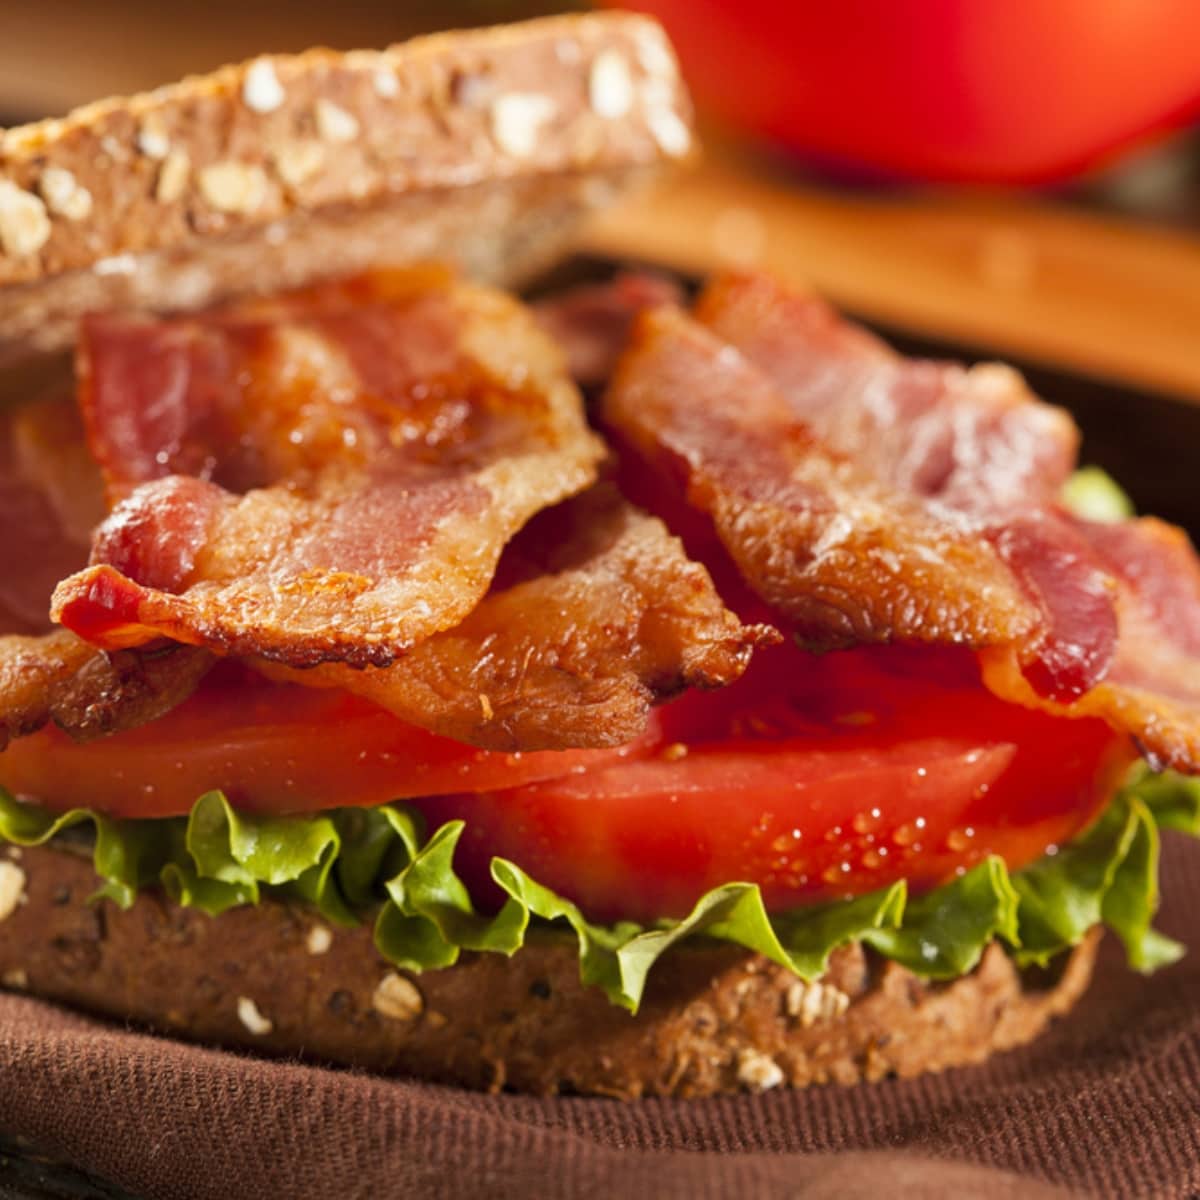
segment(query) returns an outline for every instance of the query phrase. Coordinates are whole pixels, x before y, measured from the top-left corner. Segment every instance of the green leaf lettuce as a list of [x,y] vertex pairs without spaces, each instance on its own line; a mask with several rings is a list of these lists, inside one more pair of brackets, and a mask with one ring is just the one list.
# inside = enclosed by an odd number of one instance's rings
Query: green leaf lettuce
[[463,950],[514,954],[535,927],[557,927],[577,940],[582,981],[602,988],[612,1002],[636,1012],[650,972],[667,949],[688,938],[724,941],[751,949],[811,980],[820,977],[837,946],[859,939],[924,977],[954,978],[972,969],[991,940],[1004,942],[1020,964],[1043,963],[1076,943],[1097,923],[1115,930],[1136,970],[1151,970],[1178,958],[1181,947],[1153,931],[1161,828],[1200,836],[1200,781],[1138,771],[1089,830],[1051,855],[1011,875],[1000,858],[991,858],[935,891],[910,899],[903,882],[854,899],[768,915],[756,885],[734,881],[704,894],[685,917],[646,927],[626,922],[611,927],[591,923],[576,905],[539,884],[513,862],[494,858],[490,873],[507,899],[496,913],[479,913],[453,865],[463,822],[449,822],[428,835],[418,814],[400,805],[284,817],[237,813],[219,791],[200,796],[187,819],[114,820],[81,808],[56,816],[0,791],[0,840],[27,847],[58,839],[85,840],[101,885],[96,895],[128,908],[143,887],[160,885],[178,902],[214,915],[271,895],[311,904],[331,922],[346,925],[374,917],[374,941],[387,960],[413,972],[452,965]]

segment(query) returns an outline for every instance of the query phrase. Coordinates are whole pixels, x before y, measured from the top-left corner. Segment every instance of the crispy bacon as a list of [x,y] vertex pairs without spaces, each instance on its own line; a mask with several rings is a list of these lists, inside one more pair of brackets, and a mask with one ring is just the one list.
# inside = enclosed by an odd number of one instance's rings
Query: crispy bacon
[[685,487],[691,502],[711,515],[718,534],[744,574],[771,606],[791,619],[805,638],[824,647],[898,639],[960,642],[977,645],[1011,641],[1032,633],[1036,619],[1022,590],[987,543],[934,512],[918,497],[896,491],[853,460],[826,447],[766,375],[720,338],[679,311],[660,310],[643,319],[631,350],[619,367],[605,401],[605,418],[655,469],[667,471]]
[[377,275],[184,320],[97,317],[85,326],[81,354],[82,401],[94,453],[118,504],[93,541],[92,566],[61,584],[54,596],[54,617],[93,643],[109,649],[139,645],[163,636],[230,654],[261,657],[301,668],[330,660],[385,667],[425,638],[460,622],[485,593],[504,545],[532,515],[592,483],[604,447],[587,429],[579,395],[564,372],[561,354],[518,303],[501,294],[427,271]]
[[1102,680],[1069,706],[1050,704],[1030,687],[1012,650],[1001,649],[984,654],[986,680],[994,692],[1023,703],[1070,715],[1096,715],[1133,734],[1153,766],[1195,771],[1200,764],[1200,591],[1200,562],[1183,532],[1151,517],[1105,524],[1076,521],[1077,534],[1088,543],[1114,587],[1114,609],[1119,630],[1114,656]]
[[176,646],[109,656],[63,630],[29,636],[49,629],[49,597],[56,581],[85,562],[90,531],[103,514],[100,477],[87,452],[76,407],[69,399],[48,399],[21,406],[0,416],[0,634],[0,718],[0,748],[53,720],[80,741],[152,720],[189,695],[209,666],[205,652]]
[[65,396],[28,404],[0,413],[0,633],[34,634],[50,629],[49,598],[57,581],[86,563],[91,530],[104,514],[99,476],[85,449],[77,409]]
[[135,651],[102,652],[63,629],[40,637],[0,636],[0,751],[13,739],[29,735],[52,721],[79,742],[143,725],[164,714],[189,696],[212,665],[212,656],[200,649],[168,643]]
[[531,750],[617,746],[642,734],[651,706],[689,687],[719,688],[742,675],[754,646],[779,639],[774,629],[743,626],[722,603],[705,568],[689,559],[661,522],[638,511],[605,485],[538,517],[509,545],[494,589],[458,627],[429,638],[388,669],[357,670],[334,663],[303,672],[267,667],[268,675],[310,685],[337,687],[364,695],[411,723],[486,749]]
[[675,281],[647,271],[620,272],[610,281],[575,286],[540,299],[533,306],[539,323],[565,350],[572,376],[584,388],[599,387],[607,381],[627,341],[634,320],[639,312],[665,305],[683,303],[683,290]]
[[1008,698],[1065,712],[1097,712],[1134,734],[1152,755],[1178,766],[1200,766],[1200,652],[1200,567],[1182,535],[1152,521],[1093,527],[1066,514],[1056,499],[1075,462],[1077,436],[1067,415],[1032,398],[1017,374],[993,364],[972,369],[905,360],[810,297],[787,292],[766,279],[720,280],[700,299],[694,318],[665,309],[643,317],[605,400],[605,418],[642,459],[676,478],[692,504],[710,515],[716,533],[750,584],[812,644],[825,648],[864,642],[962,643],[986,652],[989,684]]

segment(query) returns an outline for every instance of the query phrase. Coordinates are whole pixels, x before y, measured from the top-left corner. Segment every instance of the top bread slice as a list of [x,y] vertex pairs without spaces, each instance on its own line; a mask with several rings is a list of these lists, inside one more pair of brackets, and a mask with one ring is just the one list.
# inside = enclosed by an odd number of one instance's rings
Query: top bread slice
[[71,344],[80,314],[134,306],[169,311],[201,307],[231,296],[298,286],[322,276],[434,258],[455,261],[476,278],[513,287],[560,256],[580,217],[664,164],[692,152],[691,110],[674,55],[659,25],[644,16],[612,13],[566,16],[414,40],[385,50],[268,55],[131,98],[100,101],[67,116],[0,132],[0,365]]

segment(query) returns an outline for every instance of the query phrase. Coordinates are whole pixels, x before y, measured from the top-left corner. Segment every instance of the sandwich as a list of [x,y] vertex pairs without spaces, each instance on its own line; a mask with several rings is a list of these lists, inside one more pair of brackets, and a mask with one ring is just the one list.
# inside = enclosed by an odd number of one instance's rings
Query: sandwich
[[1183,532],[1133,512],[1114,482],[1079,470],[1076,427],[1007,368],[908,361],[813,297],[754,274],[691,283],[637,272],[522,300],[522,290],[563,255],[581,216],[693,152],[690,109],[669,43],[650,19],[608,13],[416,40],[381,52],[275,56],[3,134],[0,162],[0,980],[3,986],[175,1037],[472,1087],[639,1098],[871,1080],[963,1065],[1030,1040],[1084,996],[1105,928],[1121,941],[1133,969],[1154,970],[1184,951],[1154,930],[1160,831],[1200,833],[1200,570]]

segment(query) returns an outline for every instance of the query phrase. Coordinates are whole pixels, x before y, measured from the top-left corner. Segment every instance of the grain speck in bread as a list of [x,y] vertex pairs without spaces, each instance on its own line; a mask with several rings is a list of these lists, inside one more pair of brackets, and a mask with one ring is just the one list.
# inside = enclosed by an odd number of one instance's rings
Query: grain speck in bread
[[278,291],[326,274],[409,262],[424,255],[457,258],[467,270],[494,283],[516,285],[556,258],[581,215],[691,149],[690,104],[662,29],[648,18],[627,14],[586,14],[418,39],[383,50],[265,56],[135,97],[103,101],[61,118],[0,132],[0,363],[69,344],[81,312],[137,306],[169,310],[197,307],[240,293]]
[[911,1075],[980,1061],[993,1052],[1028,1042],[1081,995],[1090,977],[1098,934],[1091,935],[1050,978],[1024,977],[998,945],[991,946],[974,972],[947,984],[930,983],[853,945],[836,950],[825,978],[809,985],[761,957],[728,945],[685,943],[652,976],[638,1017],[612,1005],[599,990],[581,986],[575,942],[552,932],[533,937],[511,960],[495,954],[465,954],[456,966],[412,976],[396,970],[375,952],[369,928],[331,931],[328,947],[313,955],[311,913],[271,900],[211,918],[147,891],[129,911],[85,901],[97,885],[88,860],[66,849],[42,848],[24,853],[28,903],[13,910],[0,941],[0,980],[71,1006],[195,1040],[484,1088],[508,1087],[543,1094],[563,1091],[631,1098],[647,1095],[701,1096],[721,1092]]

